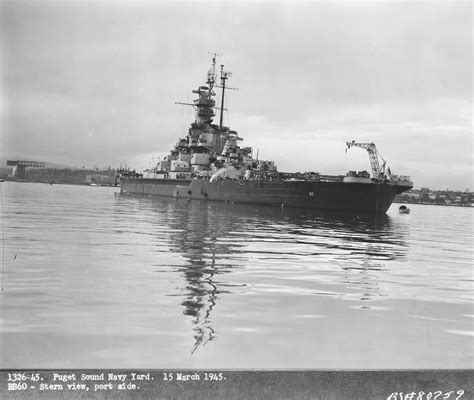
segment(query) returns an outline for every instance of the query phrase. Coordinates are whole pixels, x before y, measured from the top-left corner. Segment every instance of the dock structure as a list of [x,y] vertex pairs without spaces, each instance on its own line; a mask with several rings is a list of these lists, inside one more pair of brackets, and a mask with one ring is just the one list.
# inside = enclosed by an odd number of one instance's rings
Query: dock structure
[[46,163],[42,162],[27,160],[7,160],[7,166],[13,166],[13,178],[18,179],[25,179],[25,172],[27,167],[36,168],[44,168]]

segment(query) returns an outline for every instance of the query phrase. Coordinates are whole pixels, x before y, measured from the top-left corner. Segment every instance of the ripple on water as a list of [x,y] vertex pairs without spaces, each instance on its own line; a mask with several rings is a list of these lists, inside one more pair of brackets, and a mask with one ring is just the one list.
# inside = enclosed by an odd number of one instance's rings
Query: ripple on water
[[[266,368],[446,368],[446,355],[451,355],[449,367],[464,368],[472,366],[472,227],[472,210],[414,205],[409,218],[402,218],[395,207],[386,217],[361,216],[356,222],[351,215],[232,204],[115,195],[113,189],[9,183],[5,187],[5,228],[6,290],[0,298],[1,313],[0,332],[7,353],[2,355],[5,367],[26,366],[32,360],[44,360],[44,366],[55,362],[42,345],[54,336],[57,351],[65,355],[73,367],[88,357],[93,366],[156,367],[176,366]],[[39,341],[24,354],[7,350],[28,336]]]

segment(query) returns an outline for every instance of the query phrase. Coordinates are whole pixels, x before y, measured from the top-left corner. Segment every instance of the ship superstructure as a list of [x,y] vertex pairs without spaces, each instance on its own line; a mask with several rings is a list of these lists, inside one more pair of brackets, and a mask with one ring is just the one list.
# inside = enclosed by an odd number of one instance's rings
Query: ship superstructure
[[[228,177],[233,179],[245,174],[245,170],[259,171],[264,168],[268,171],[277,171],[272,161],[259,161],[252,158],[252,147],[239,147],[244,138],[239,137],[237,132],[223,125],[224,99],[227,80],[230,76],[230,72],[225,71],[221,64],[220,75],[221,86],[216,85],[216,60],[214,56],[211,67],[208,72],[206,85],[200,86],[192,92],[198,96],[193,103],[176,103],[191,105],[195,108],[195,120],[191,125],[186,137],[179,139],[169,155],[159,162],[154,170],[148,172],[144,177],[155,178],[189,180],[194,178],[215,179]],[[218,125],[213,123],[216,105],[214,100],[216,87],[222,89],[220,113],[220,121]],[[247,180],[251,174],[247,172]]]
[[[258,204],[377,213],[386,212],[396,195],[413,187],[410,177],[392,175],[385,162],[373,143],[346,142],[347,148],[360,147],[368,151],[372,172],[372,177],[368,171],[350,171],[344,175],[323,175],[317,172],[291,173],[279,172],[273,161],[258,160],[258,156],[254,158],[252,148],[240,146],[244,138],[223,124],[224,100],[226,85],[231,73],[224,70],[224,65],[220,66],[220,85],[216,85],[217,73],[216,58],[214,54],[211,67],[208,72],[206,84],[199,87],[192,92],[198,96],[191,105],[195,108],[195,120],[191,125],[186,136],[179,139],[170,153],[159,162],[153,170],[138,174],[123,170],[119,172],[122,193],[157,195]],[[221,89],[221,105],[217,109],[215,88]],[[213,123],[216,109],[220,110],[220,120],[218,125]]]

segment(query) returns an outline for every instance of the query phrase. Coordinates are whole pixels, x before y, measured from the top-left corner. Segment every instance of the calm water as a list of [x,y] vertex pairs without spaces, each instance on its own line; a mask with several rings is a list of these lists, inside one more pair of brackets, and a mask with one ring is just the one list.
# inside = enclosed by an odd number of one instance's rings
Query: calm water
[[5,271],[4,291],[0,295],[0,364],[1,368],[30,367],[55,368],[59,367],[198,368],[378,368],[473,368],[473,209],[414,205],[410,215],[398,215],[398,205],[393,205],[386,216],[377,218],[348,216],[307,211],[182,200],[123,196],[112,188],[4,182],[1,186],[3,194],[5,233],[4,247]]

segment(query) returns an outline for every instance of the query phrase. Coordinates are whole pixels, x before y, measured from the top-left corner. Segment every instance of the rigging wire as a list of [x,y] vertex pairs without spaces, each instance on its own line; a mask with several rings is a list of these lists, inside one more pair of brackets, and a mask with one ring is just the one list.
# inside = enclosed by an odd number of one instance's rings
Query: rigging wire
[[[221,91],[216,91],[215,102],[216,106],[213,108],[216,109],[217,105],[221,104]],[[223,112],[223,110],[219,110],[216,113],[215,117],[218,117],[218,113]],[[218,122],[213,122],[216,123]]]
[[2,275],[2,292],[4,289],[5,267],[5,226],[4,205],[4,200],[3,183],[4,182],[0,183],[2,199],[2,256],[3,260]]
[[226,96],[224,100],[225,104],[224,106],[225,110],[225,115],[227,122],[227,128],[228,126],[230,130],[230,124],[228,108],[228,97],[230,96]]

